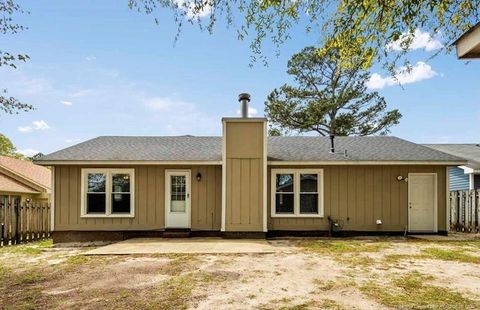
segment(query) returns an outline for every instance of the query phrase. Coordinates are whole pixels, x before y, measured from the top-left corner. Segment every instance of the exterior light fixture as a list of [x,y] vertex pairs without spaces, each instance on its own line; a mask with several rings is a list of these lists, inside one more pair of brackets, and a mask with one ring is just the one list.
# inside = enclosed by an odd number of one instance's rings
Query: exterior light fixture
[[202,177],[201,173],[199,173],[201,172],[197,173],[196,177],[197,181],[201,181]]
[[398,175],[397,178],[398,181],[400,181],[404,180],[404,177],[400,175]]

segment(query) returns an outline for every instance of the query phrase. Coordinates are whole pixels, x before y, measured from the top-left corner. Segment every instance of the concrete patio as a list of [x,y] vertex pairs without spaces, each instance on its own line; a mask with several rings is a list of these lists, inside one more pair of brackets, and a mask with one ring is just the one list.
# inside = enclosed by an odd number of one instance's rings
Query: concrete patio
[[283,248],[272,244],[265,240],[250,240],[246,239],[236,240],[229,240],[218,238],[202,238],[180,239],[150,238],[133,238],[97,248],[84,253],[84,255],[118,255],[141,254],[216,254],[265,254],[278,252]]

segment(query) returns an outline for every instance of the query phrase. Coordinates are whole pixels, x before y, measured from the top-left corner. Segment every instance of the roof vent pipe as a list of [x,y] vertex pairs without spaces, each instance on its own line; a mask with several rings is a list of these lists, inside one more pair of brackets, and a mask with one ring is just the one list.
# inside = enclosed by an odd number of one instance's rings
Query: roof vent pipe
[[335,136],[334,135],[330,135],[330,145],[331,143],[330,149],[330,153],[335,153],[334,140]]
[[238,99],[241,104],[241,117],[244,118],[248,118],[248,104],[250,101],[250,94],[246,93],[243,93],[239,94],[239,99]]

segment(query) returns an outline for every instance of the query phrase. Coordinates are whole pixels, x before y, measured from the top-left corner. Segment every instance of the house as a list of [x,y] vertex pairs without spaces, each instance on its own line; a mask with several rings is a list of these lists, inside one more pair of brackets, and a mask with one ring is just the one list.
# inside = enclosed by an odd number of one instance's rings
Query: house
[[342,231],[352,233],[396,233],[413,232],[446,233],[447,191],[448,167],[467,164],[461,158],[394,137],[381,136],[363,137],[335,137],[333,146],[328,137],[287,136],[283,137],[267,137],[267,120],[263,118],[248,118],[246,113],[249,96],[241,94],[243,118],[222,118],[223,133],[221,137],[171,136],[164,137],[102,136],[36,159],[36,163],[51,167],[54,175],[53,196],[53,237],[55,242],[78,240],[119,239],[142,235],[163,236],[178,232],[193,235],[221,235],[227,237],[290,234],[312,234],[328,232],[331,221],[336,222]]
[[425,146],[435,149],[442,152],[463,158],[467,160],[466,164],[461,166],[449,168],[449,190],[453,191],[475,189],[480,189],[480,144],[426,144]]
[[49,169],[32,163],[32,162],[4,156],[0,156],[0,206],[5,204],[8,202],[22,202],[27,201],[48,202],[50,197],[51,187],[51,173]]
[[474,26],[457,39],[453,44],[456,46],[457,56],[460,59],[471,59],[480,58],[480,22]]

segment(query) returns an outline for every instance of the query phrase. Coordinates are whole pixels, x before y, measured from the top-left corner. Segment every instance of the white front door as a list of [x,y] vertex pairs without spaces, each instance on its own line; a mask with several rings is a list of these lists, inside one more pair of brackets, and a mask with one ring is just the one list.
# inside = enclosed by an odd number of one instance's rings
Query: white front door
[[190,195],[190,170],[166,170],[165,177],[166,175],[165,188],[165,208],[166,212],[165,223],[166,228],[191,228],[191,223],[190,216],[191,212]]
[[437,175],[434,173],[412,173],[408,175],[408,187],[409,199],[408,206],[409,232],[437,232]]

